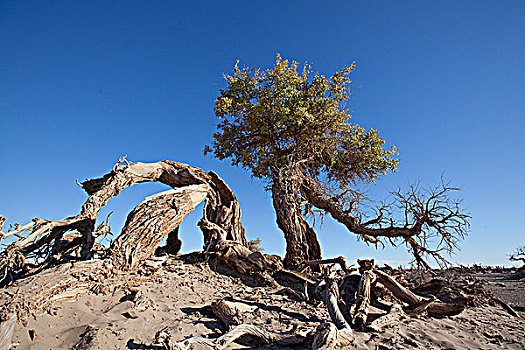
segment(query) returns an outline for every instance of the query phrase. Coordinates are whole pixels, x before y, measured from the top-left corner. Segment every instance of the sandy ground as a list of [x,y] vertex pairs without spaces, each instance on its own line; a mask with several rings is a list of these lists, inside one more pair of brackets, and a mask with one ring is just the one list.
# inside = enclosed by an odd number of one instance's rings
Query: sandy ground
[[[132,301],[123,291],[112,295],[83,294],[76,302],[55,302],[49,312],[29,318],[26,326],[17,324],[13,337],[14,349],[82,349],[82,339],[92,338],[89,349],[154,349],[146,345],[153,341],[156,332],[167,326],[179,340],[194,336],[215,338],[225,333],[226,329],[214,316],[209,305],[217,298],[243,302],[255,307],[254,311],[245,316],[245,322],[259,325],[267,330],[280,331],[290,330],[294,324],[314,327],[324,320],[330,320],[324,305],[293,301],[287,295],[269,294],[266,288],[248,286],[239,279],[214,272],[204,263],[188,263],[178,258],[172,258],[154,274],[146,278],[138,288],[140,297]],[[457,316],[443,318],[411,317],[382,333],[359,332],[353,349],[525,349],[525,337],[525,281],[508,280],[504,274],[479,274],[472,277],[487,281],[487,286],[502,298],[520,310],[522,319],[513,317],[501,308],[492,306],[469,308]],[[251,346],[235,344],[228,349],[278,349],[273,345]],[[49,278],[59,278],[60,273],[49,271]],[[293,349],[305,349],[304,345]]]

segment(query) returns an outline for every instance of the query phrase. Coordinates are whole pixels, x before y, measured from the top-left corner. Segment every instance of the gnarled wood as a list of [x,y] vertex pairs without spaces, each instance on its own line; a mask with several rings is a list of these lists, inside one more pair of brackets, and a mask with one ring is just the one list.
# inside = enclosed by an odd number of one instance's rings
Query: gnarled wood
[[338,304],[339,298],[339,291],[336,279],[328,277],[326,281],[327,286],[326,287],[325,303],[328,309],[332,321],[338,329],[350,328],[341,311]]
[[457,315],[462,312],[465,308],[463,305],[450,303],[444,303],[434,302],[429,305],[428,306],[426,310],[427,311],[429,315],[448,316],[452,316]]
[[244,246],[248,246],[245,235],[245,230],[241,222],[241,208],[234,193],[229,187],[214,171],[209,172],[210,182],[210,189],[203,212],[203,216],[198,225],[203,232],[205,249],[209,247],[213,240],[224,240],[236,242]]
[[382,284],[397,298],[402,301],[408,303],[406,304],[413,305],[418,304],[422,299],[416,295],[393,279],[392,277],[378,269],[375,269],[374,271],[377,277],[378,281]]
[[301,205],[297,194],[298,188],[298,184],[292,174],[285,170],[281,170],[278,174],[273,177],[272,186],[272,197],[273,203],[276,213],[278,227],[283,231],[286,242],[286,253],[284,261],[285,268],[293,269],[305,261],[321,259],[321,249],[314,230],[303,217]]
[[229,332],[214,340],[209,338],[193,337],[179,342],[175,342],[171,334],[165,329],[159,331],[156,335],[156,339],[155,346],[162,346],[166,349],[171,350],[189,350],[194,348],[197,344],[199,349],[220,350],[227,348],[232,343],[236,340],[245,335],[250,335],[260,339],[263,342],[267,344],[271,343],[275,343],[282,346],[291,346],[304,343],[310,331],[309,329],[302,329],[289,333],[276,333],[267,331],[254,325],[247,324],[243,324],[233,328]]
[[368,315],[370,303],[371,285],[375,279],[375,275],[372,271],[368,270],[363,272],[359,285],[357,298],[356,305],[356,309],[355,314],[353,320],[354,327],[359,329],[363,328],[366,323]]
[[233,302],[222,300],[216,300],[211,305],[212,310],[215,315],[220,320],[228,327],[242,324],[243,316],[244,313],[250,313],[256,310],[257,308],[256,306],[252,306],[244,303],[237,302]]
[[11,273],[18,273],[24,270],[25,262],[20,257],[30,256],[44,259],[43,265],[47,264],[61,254],[59,242],[67,231],[78,231],[82,237],[79,244],[81,249],[80,255],[83,259],[90,257],[94,239],[95,221],[102,207],[113,197],[119,194],[121,190],[138,183],[147,182],[160,182],[174,188],[192,185],[206,185],[210,178],[203,170],[172,161],[162,161],[154,163],[130,163],[126,161],[126,165],[116,164],[111,172],[98,179],[87,180],[79,185],[88,193],[89,197],[83,205],[80,214],[60,220],[52,220],[34,219],[31,226],[26,225],[18,230],[31,230],[30,234],[14,242],[0,255],[0,270],[6,276]]
[[323,350],[344,349],[351,343],[355,340],[355,335],[352,329],[348,327],[349,328],[338,329],[333,323],[329,322],[324,322],[318,327],[314,336],[314,340],[312,346],[312,350]]
[[121,270],[133,270],[154,253],[157,246],[168,233],[176,229],[186,215],[190,213],[208,194],[209,188],[208,184],[203,184],[184,187],[168,191],[149,197],[135,208],[128,216],[122,232],[112,244],[110,248],[109,258],[113,260],[115,267]]
[[391,308],[387,314],[378,318],[366,326],[368,329],[377,332],[381,332],[386,328],[392,326],[396,324],[401,320],[407,317],[400,304],[392,304]]

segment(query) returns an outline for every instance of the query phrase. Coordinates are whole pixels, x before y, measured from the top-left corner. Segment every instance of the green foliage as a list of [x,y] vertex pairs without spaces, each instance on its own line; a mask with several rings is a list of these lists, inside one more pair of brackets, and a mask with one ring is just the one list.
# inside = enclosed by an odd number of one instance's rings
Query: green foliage
[[373,181],[379,175],[395,169],[398,162],[394,157],[397,148],[383,149],[385,142],[374,128],[367,131],[356,124],[350,123],[350,112],[346,105],[350,97],[350,74],[355,68],[355,63],[345,67],[328,78],[312,71],[311,65],[305,63],[299,73],[297,61],[290,63],[278,55],[274,67],[264,71],[253,68],[240,69],[237,62],[231,75],[225,75],[227,86],[220,91],[220,95],[215,101],[215,114],[219,118],[218,131],[214,136],[212,148],[205,146],[205,153],[212,152],[219,159],[231,158],[232,165],[239,165],[250,171],[255,178],[270,178],[279,169],[291,163],[301,164],[301,170],[313,179],[322,175],[322,180],[336,183],[338,189],[343,189],[353,180]]
[[255,238],[257,239],[249,240],[248,243],[248,248],[253,252],[263,252],[264,250],[265,249],[261,247],[261,239],[259,238]]

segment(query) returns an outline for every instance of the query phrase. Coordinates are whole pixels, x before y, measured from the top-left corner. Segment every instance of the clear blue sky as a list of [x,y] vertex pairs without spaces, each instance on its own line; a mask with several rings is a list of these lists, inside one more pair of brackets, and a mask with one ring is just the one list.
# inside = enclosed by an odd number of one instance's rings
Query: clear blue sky
[[[473,216],[471,232],[451,261],[461,263],[507,264],[507,254],[525,242],[522,219],[525,214],[525,97],[525,2],[521,1],[343,1],[112,1],[0,1],[0,212],[12,222],[26,223],[33,217],[56,219],[77,214],[86,197],[74,180],[96,177],[108,171],[122,154],[134,161],[176,160],[218,172],[236,192],[243,209],[248,238],[260,237],[267,252],[284,254],[284,240],[276,225],[269,193],[243,170],[202,155],[203,146],[210,142],[215,126],[213,102],[223,84],[222,74],[230,72],[237,58],[246,66],[271,67],[278,52],[284,57],[314,63],[314,69],[326,75],[355,60],[353,108],[354,121],[380,130],[380,135],[399,148],[401,162],[397,173],[381,179],[373,193],[379,197],[413,179],[429,185],[438,183],[441,174],[463,189],[464,205]],[[350,259],[371,256],[394,263],[410,260],[403,248],[379,250],[369,248],[329,218],[318,231],[325,256],[345,255]],[[102,212],[115,211],[110,223],[118,234],[128,212],[147,195],[165,188],[148,183],[125,191]],[[201,207],[181,225],[184,252],[201,248],[202,237],[195,224],[201,214]]]

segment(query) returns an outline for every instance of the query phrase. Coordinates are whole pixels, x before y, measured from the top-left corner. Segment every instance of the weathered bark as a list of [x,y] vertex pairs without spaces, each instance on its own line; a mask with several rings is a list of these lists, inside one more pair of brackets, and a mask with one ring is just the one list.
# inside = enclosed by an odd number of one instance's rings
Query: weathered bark
[[465,308],[463,305],[450,303],[443,303],[433,302],[427,307],[426,311],[427,311],[429,315],[448,316],[453,316],[458,314],[462,312]]
[[[57,221],[38,219],[34,219],[32,225],[26,225],[15,230],[16,234],[30,230],[30,234],[12,243],[0,256],[0,270],[5,270],[4,274],[21,272],[26,264],[19,258],[31,254],[45,259],[44,264],[48,264],[50,259],[55,259],[57,254],[61,254],[59,241],[66,232],[75,230],[81,233],[82,239],[80,240],[81,258],[86,258],[90,257],[92,247],[94,243],[93,233],[96,220],[101,208],[113,197],[119,194],[123,189],[142,182],[161,182],[173,188],[192,185],[203,185],[209,181],[209,176],[200,169],[191,167],[185,164],[169,161],[162,161],[154,163],[136,163],[132,164],[126,161],[126,165],[116,164],[111,172],[98,179],[87,180],[79,185],[88,193],[89,197],[83,205],[80,214]],[[39,250],[53,244],[54,240],[56,243],[51,251],[38,252]]]
[[407,317],[400,304],[393,304],[389,312],[385,315],[378,318],[372,322],[367,326],[368,329],[377,332],[381,332],[386,328],[398,324],[399,321]]
[[313,343],[312,348],[314,350],[326,350],[335,349],[337,345],[337,333],[338,329],[333,323],[329,322],[323,322],[317,329],[315,334]]
[[278,227],[283,231],[286,242],[286,253],[284,263],[286,268],[293,269],[305,261],[321,259],[321,249],[314,230],[307,222],[302,215],[302,210],[299,199],[299,184],[295,181],[293,176],[289,175],[286,171],[282,171],[274,176],[272,186],[272,195],[273,203],[276,213]]
[[113,261],[117,268],[124,271],[133,270],[154,253],[157,246],[167,234],[175,230],[186,216],[208,195],[209,187],[206,183],[184,187],[160,193],[149,197],[135,208],[128,216],[122,232],[111,245],[109,258]]
[[6,319],[0,320],[0,350],[9,350],[12,344],[11,341],[16,323],[17,317],[16,313],[13,312],[8,314]]
[[339,292],[338,285],[336,280],[332,278],[327,278],[326,283],[327,283],[325,299],[325,303],[328,309],[332,321],[338,329],[350,328],[349,324],[346,321],[340,309],[338,304],[339,300]]
[[212,303],[211,307],[214,314],[220,320],[229,328],[231,326],[239,325],[243,323],[243,313],[250,313],[256,310],[257,308],[256,306],[252,306],[244,303],[237,302],[233,302],[222,300],[217,300]]
[[415,305],[421,302],[421,298],[413,293],[408,289],[404,287],[387,274],[383,272],[376,268],[374,271],[377,277],[378,281],[386,287],[395,297],[404,302],[410,305]]
[[341,329],[337,329],[337,328],[333,323],[329,322],[324,322],[318,327],[314,336],[314,340],[312,346],[312,350],[323,350],[344,349],[355,340],[355,334],[350,327]]
[[326,264],[338,263],[343,271],[346,273],[348,273],[352,271],[348,265],[347,264],[346,259],[342,256],[338,256],[340,257],[335,258],[316,260],[312,260],[303,262],[302,265],[309,266],[313,266],[317,265]]
[[375,275],[372,271],[368,270],[363,272],[360,283],[359,283],[357,300],[356,305],[356,309],[353,321],[354,327],[362,329],[366,323],[368,315],[370,303],[371,289],[371,285],[375,279]]
[[163,346],[163,348],[170,350],[187,350],[194,349],[197,344],[199,349],[220,350],[227,348],[229,344],[233,343],[236,340],[245,335],[250,335],[256,337],[266,344],[273,343],[283,346],[291,346],[301,344],[305,342],[310,330],[301,330],[290,333],[276,333],[267,331],[254,325],[247,324],[243,324],[233,328],[227,333],[216,339],[212,339],[199,337],[193,337],[179,342],[175,342],[171,334],[166,329],[159,331],[156,335],[156,340],[154,346]]
[[211,171],[209,174],[210,179],[209,183],[211,188],[206,201],[203,212],[203,216],[198,225],[203,233],[205,250],[216,240],[224,240],[236,242],[247,247],[247,241],[245,235],[245,230],[241,222],[241,208],[234,193],[228,186],[215,172]]

